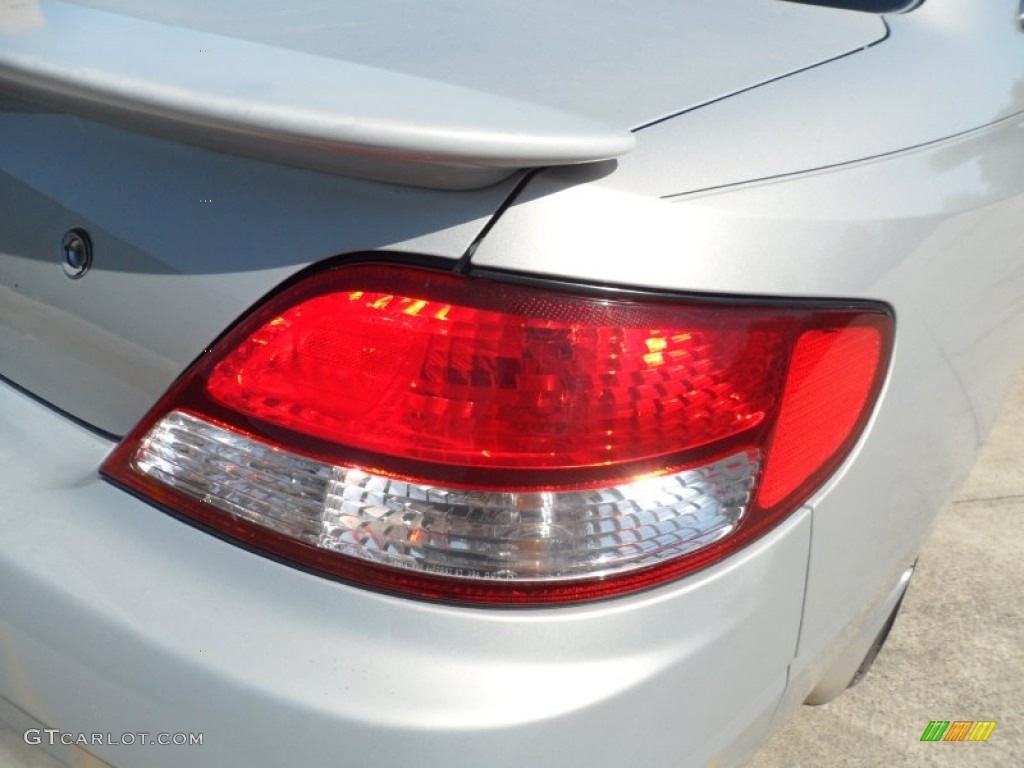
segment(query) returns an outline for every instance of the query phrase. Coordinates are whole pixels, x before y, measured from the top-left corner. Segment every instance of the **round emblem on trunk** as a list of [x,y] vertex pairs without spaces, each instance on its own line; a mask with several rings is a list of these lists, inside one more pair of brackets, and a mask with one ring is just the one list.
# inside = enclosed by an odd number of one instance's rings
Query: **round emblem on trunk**
[[77,279],[83,276],[91,266],[92,256],[92,246],[90,237],[84,229],[74,227],[66,232],[62,240],[62,264],[64,272],[69,278]]

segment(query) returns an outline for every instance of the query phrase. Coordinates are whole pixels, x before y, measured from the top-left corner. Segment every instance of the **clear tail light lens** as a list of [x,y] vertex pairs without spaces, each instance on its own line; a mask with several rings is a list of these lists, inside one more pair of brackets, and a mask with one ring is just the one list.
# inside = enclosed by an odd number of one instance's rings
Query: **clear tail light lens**
[[542,603],[592,599],[652,586],[720,559],[771,528],[816,490],[840,464],[862,429],[883,381],[892,335],[891,316],[875,306],[792,306],[668,300],[645,295],[563,291],[401,266],[363,265],[316,273],[284,289],[247,316],[181,378],[112,454],[101,470],[106,477],[175,512],[293,563],[368,586],[436,599],[492,603]]

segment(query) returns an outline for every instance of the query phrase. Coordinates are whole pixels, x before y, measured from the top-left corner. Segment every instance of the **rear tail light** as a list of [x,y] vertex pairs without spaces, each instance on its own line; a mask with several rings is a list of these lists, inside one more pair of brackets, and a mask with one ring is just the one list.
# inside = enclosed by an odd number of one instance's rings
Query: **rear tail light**
[[401,266],[363,265],[316,273],[284,289],[245,318],[181,378],[103,464],[103,475],[164,507],[285,560],[367,586],[443,600],[492,603],[546,603],[593,599],[653,586],[719,560],[770,529],[811,495],[842,462],[864,426],[883,380],[893,333],[890,315],[874,306],[757,305],[555,290]]

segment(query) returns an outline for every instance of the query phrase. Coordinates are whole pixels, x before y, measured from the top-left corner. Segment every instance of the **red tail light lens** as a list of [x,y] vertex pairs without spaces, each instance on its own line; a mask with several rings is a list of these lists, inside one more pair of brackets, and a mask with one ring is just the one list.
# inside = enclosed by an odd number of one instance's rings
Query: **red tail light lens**
[[311,276],[278,294],[246,318],[173,387],[104,463],[105,476],[215,529],[309,567],[371,586],[449,600],[532,603],[588,599],[651,586],[719,559],[777,523],[820,485],[841,461],[861,430],[881,385],[891,339],[891,318],[876,308],[788,307],[658,300],[648,297],[559,291],[413,268],[377,265],[345,267]]
[[885,337],[873,327],[848,327],[840,331],[815,329],[804,332],[795,346],[763,481],[758,494],[758,504],[769,509],[806,486],[816,486],[829,475],[851,442],[866,404],[871,400],[885,344]]

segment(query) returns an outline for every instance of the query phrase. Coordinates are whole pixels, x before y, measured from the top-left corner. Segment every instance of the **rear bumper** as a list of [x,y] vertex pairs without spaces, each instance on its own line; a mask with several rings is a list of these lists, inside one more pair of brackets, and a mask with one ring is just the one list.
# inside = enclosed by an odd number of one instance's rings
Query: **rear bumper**
[[0,695],[45,726],[71,733],[202,733],[202,745],[92,744],[88,750],[116,766],[328,765],[511,766],[702,765],[717,756],[741,753],[758,740],[783,692],[797,641],[810,536],[808,512],[804,509],[736,557],[673,584],[630,597],[582,606],[536,610],[494,610],[429,604],[382,595],[315,577],[226,543],[159,511],[100,480],[95,471],[112,445],[0,382]]

